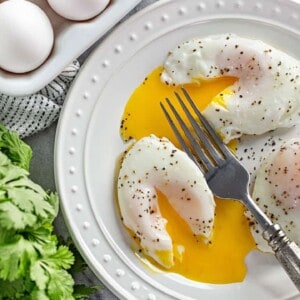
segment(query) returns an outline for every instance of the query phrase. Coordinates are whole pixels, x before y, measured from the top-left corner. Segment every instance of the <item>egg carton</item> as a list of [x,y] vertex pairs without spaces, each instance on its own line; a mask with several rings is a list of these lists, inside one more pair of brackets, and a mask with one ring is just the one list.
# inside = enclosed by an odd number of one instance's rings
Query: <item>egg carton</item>
[[0,93],[16,96],[21,96],[35,93],[41,89],[51,81],[64,70],[64,68],[88,49],[123,17],[138,4],[142,0],[112,0],[107,8],[100,14],[91,20],[78,22],[65,19],[54,12],[45,0],[31,0],[30,2],[37,4],[48,16],[53,27],[55,37],[54,46],[50,55],[46,61],[38,68],[33,71],[23,74],[14,74],[0,69]]

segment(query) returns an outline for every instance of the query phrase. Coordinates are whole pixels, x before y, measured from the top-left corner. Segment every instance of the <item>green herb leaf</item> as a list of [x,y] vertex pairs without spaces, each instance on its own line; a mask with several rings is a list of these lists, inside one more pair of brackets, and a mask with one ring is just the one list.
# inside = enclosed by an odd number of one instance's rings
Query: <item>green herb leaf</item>
[[50,278],[50,279],[47,290],[48,294],[52,300],[60,300],[64,299],[65,300],[74,299],[72,295],[73,293],[73,288],[74,282],[71,276],[67,271],[60,269],[55,269],[49,268]]
[[[10,132],[0,124],[0,300],[66,300],[77,299],[94,291],[94,288],[81,288],[81,293],[73,294],[74,281],[71,273],[67,272],[74,263],[74,256],[67,245],[60,245],[57,236],[53,234],[53,227],[52,223],[58,212],[59,200],[57,194],[45,192],[41,187],[30,180],[28,170],[31,157],[31,148],[20,140],[16,134]],[[73,244],[69,244],[78,259],[77,267],[83,261]]]
[[75,285],[74,290],[74,291],[73,295],[75,299],[79,300],[83,300],[88,299],[89,296],[94,293],[98,291],[98,290],[102,288],[99,286],[92,287],[88,287],[84,285]]
[[18,230],[23,229],[27,226],[34,226],[37,220],[36,216],[30,213],[23,212],[17,207],[12,203],[8,201],[5,201],[0,203],[0,226],[9,230],[10,229],[14,229]]
[[29,170],[29,166],[32,155],[32,151],[30,147],[20,139],[17,133],[8,131],[1,123],[0,125],[0,150],[15,164],[25,169],[25,170]]
[[[28,276],[26,276],[22,278],[11,282],[9,281],[0,279],[0,300],[14,300],[18,299],[25,300],[33,300],[32,296],[32,291],[35,291],[35,286]],[[38,298],[39,300],[43,298]]]
[[17,235],[9,236],[4,234],[0,234],[1,238],[0,245],[0,278],[5,280],[12,281],[16,280],[25,275],[32,261],[36,260],[36,252],[32,244],[28,241],[24,239],[21,235]]
[[30,278],[36,283],[37,287],[41,290],[45,290],[48,282],[49,281],[49,277],[46,271],[43,267],[41,261],[37,260],[39,261],[35,261],[34,264],[31,265],[30,270]]
[[29,298],[27,299],[30,300],[50,300],[50,298],[46,295],[45,291],[37,290],[36,290],[31,293]]
[[58,267],[61,267],[65,269],[69,269],[74,262],[74,257],[73,255],[68,248],[69,247],[64,246],[60,246],[54,254],[49,257],[48,256],[47,263],[53,265],[54,265]]
[[21,168],[12,164],[3,153],[0,152],[0,226],[9,229],[13,228],[17,230],[25,229],[27,227],[33,227],[36,223],[40,223],[46,220],[53,220],[57,214],[58,206],[57,197],[53,194],[48,195],[40,186],[34,183],[29,179],[27,178],[28,172]]

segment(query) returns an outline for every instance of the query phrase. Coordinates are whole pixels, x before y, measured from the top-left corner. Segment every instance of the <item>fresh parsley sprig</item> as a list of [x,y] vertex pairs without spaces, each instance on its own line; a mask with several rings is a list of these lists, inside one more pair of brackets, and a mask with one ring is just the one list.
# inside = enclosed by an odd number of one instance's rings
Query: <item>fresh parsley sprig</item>
[[60,242],[58,238],[53,232],[52,223],[58,212],[58,198],[57,194],[46,192],[41,187],[30,180],[28,170],[32,154],[31,148],[20,139],[17,134],[9,131],[0,123],[0,300],[18,299],[33,300],[61,300],[84,299],[93,292],[95,288],[80,286],[74,288],[74,281],[70,269],[75,260],[74,255],[67,246]]

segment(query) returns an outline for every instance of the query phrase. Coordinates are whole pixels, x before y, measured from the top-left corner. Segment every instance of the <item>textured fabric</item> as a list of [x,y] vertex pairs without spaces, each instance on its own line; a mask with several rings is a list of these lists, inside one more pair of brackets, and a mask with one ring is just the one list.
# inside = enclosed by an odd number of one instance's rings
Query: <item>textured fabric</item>
[[11,130],[17,131],[22,138],[29,136],[50,126],[58,117],[65,98],[66,94],[80,67],[78,61],[75,61],[65,69],[58,77],[37,93],[33,95],[21,97],[8,96],[0,93],[0,122]]

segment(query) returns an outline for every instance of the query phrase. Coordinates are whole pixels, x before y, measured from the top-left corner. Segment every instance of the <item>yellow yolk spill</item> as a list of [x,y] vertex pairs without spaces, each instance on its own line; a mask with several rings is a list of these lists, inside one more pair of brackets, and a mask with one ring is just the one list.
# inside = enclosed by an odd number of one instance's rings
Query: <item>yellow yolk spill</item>
[[[178,148],[179,146],[177,140],[164,115],[160,106],[160,101],[164,102],[166,97],[170,99],[175,108],[180,112],[182,110],[174,95],[174,91],[181,93],[181,86],[169,86],[161,82],[160,75],[163,68],[159,67],[154,70],[134,92],[127,103],[122,119],[121,126],[121,135],[124,140],[129,140],[133,138],[137,140],[148,135],[153,134],[161,137],[163,136],[169,138]],[[234,83],[236,79],[231,77],[223,77],[218,79],[202,81],[200,85],[196,83],[184,85],[184,86],[199,109],[202,110],[209,104],[214,97],[216,101],[221,102],[220,97],[218,94],[226,88]],[[181,115],[184,120],[186,120],[183,112]]]
[[[175,211],[164,196],[159,192],[159,206],[163,217],[168,220],[167,229],[173,241],[175,264],[167,271],[177,273],[196,281],[212,283],[229,283],[242,281],[246,274],[245,257],[255,246],[244,212],[244,207],[236,201],[216,199],[216,214],[212,242],[207,244],[196,238],[188,226]],[[157,67],[134,92],[127,103],[121,122],[121,135],[124,140],[137,139],[153,134],[170,139],[177,147],[181,148],[160,107],[160,101],[164,102],[166,97],[170,99],[177,110],[183,112],[174,95],[175,91],[181,93],[179,86],[169,86],[161,82],[160,77],[163,67]],[[217,79],[201,81],[200,85],[196,83],[183,85],[201,111],[213,100],[224,105],[222,93],[230,95],[231,91],[227,87],[233,84],[236,78],[223,77]],[[161,257],[167,261],[169,260],[169,253],[160,253]],[[150,262],[160,269],[164,269],[150,258]],[[237,146],[234,140],[229,146],[233,149]],[[181,112],[181,117],[186,120],[185,114]]]
[[172,238],[173,246],[180,245],[184,246],[184,251],[179,260],[175,254],[175,264],[168,271],[180,274],[192,280],[210,283],[226,283],[239,282],[243,280],[247,272],[244,259],[250,250],[254,249],[255,245],[251,234],[249,228],[248,222],[243,214],[244,210],[243,205],[236,201],[230,200],[216,199],[216,213],[214,225],[213,237],[211,243],[205,244],[200,238],[196,238],[187,224],[175,211],[163,195],[159,192],[159,206],[163,217],[168,220],[167,226],[167,230]]

